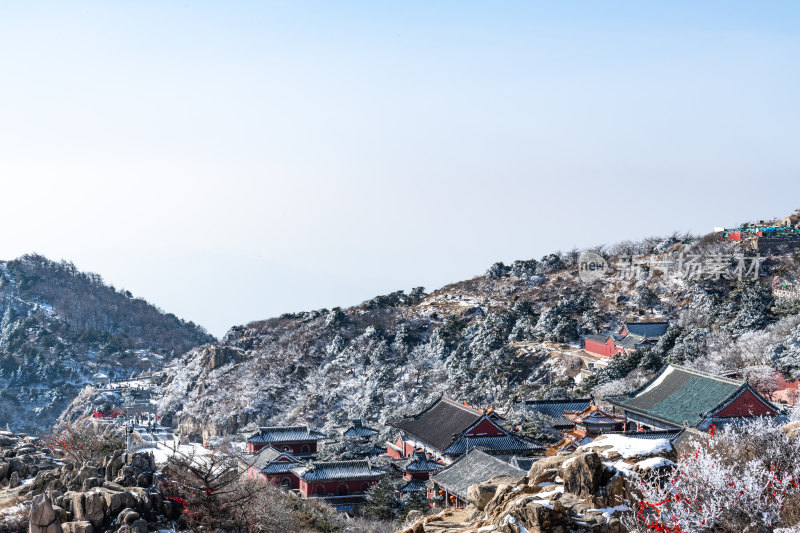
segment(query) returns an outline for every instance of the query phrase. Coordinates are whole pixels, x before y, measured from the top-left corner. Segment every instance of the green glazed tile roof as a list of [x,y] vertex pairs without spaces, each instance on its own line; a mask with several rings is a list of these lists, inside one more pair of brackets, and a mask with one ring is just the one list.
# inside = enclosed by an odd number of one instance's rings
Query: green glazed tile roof
[[673,423],[680,426],[686,422],[691,426],[696,426],[702,422],[704,415],[729,399],[744,386],[744,382],[715,376],[675,365],[669,365],[653,380],[638,390],[633,396],[618,403],[621,407]]

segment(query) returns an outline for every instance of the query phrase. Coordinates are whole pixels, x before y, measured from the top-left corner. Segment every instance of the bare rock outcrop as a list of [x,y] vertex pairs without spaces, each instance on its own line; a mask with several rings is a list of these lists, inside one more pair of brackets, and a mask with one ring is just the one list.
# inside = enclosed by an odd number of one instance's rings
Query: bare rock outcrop
[[492,480],[471,486],[468,493],[475,515],[466,522],[457,522],[448,517],[449,509],[439,515],[429,516],[404,529],[402,533],[518,533],[523,530],[532,533],[565,533],[577,530],[594,533],[623,533],[618,515],[628,509],[626,504],[632,501],[629,477],[645,475],[654,468],[669,468],[676,454],[666,439],[648,440],[615,436],[602,437],[570,454],[542,458],[534,463],[526,476],[518,480]]
[[34,497],[32,502],[29,523],[29,529],[30,533],[61,533],[62,529],[58,514],[52,504],[50,496],[46,494],[42,494]]

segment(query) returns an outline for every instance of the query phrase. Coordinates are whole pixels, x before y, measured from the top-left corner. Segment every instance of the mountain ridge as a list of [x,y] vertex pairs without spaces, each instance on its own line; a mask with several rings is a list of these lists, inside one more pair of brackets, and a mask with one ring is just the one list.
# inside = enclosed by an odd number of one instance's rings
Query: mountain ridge
[[40,255],[30,254],[14,260],[0,262],[0,399],[0,425],[26,431],[45,432],[97,371],[113,377],[127,377],[131,373],[161,368],[164,362],[197,345],[215,341],[214,337],[192,322],[186,322],[132,295],[129,291],[119,291],[105,284],[98,274],[80,272],[72,263],[52,261]]

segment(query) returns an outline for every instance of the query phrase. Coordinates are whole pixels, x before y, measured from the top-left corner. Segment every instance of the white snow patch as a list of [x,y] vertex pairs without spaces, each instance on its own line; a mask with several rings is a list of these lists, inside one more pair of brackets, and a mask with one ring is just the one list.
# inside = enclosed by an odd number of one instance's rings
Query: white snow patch
[[674,370],[672,366],[669,366],[664,372],[643,391],[640,394],[646,393],[657,387],[664,381],[666,377],[670,375]]
[[622,504],[613,507],[609,507],[593,509],[589,509],[585,512],[590,513],[601,513],[606,518],[607,524],[610,520],[610,517],[617,511],[626,511],[629,509],[627,505]]
[[577,459],[577,457],[573,457],[573,458],[568,459],[562,463],[562,468],[566,468],[566,467]]
[[546,499],[556,494],[563,493],[564,493],[564,487],[562,486],[555,486],[554,489],[547,492],[544,492],[536,494],[536,497],[540,499]]
[[675,463],[665,458],[661,457],[653,457],[637,462],[634,466],[640,469],[645,470],[654,468],[658,468],[668,466],[675,466]]
[[611,446],[611,449],[602,452],[603,457],[609,457],[613,452],[617,452],[624,458],[652,455],[657,453],[670,451],[673,448],[668,439],[640,439],[628,437],[621,435],[602,435],[592,442],[582,446],[578,449],[590,450],[597,447]]
[[506,515],[503,522],[503,525],[507,524],[516,525],[520,528],[520,533],[530,533],[517,519],[510,515]]

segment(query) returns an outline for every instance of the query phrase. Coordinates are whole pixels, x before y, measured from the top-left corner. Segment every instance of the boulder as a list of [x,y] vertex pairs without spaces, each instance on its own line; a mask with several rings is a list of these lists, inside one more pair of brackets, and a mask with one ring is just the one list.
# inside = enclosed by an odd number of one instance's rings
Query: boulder
[[118,514],[117,520],[119,523],[124,524],[130,525],[140,518],[140,514],[130,508],[126,508]]
[[603,466],[602,461],[596,453],[591,452],[589,453],[580,453],[571,457],[562,464],[562,476],[564,480],[564,490],[580,497],[590,497],[596,492],[601,485],[603,474]]
[[48,495],[44,494],[40,494],[33,498],[31,508],[29,522],[29,533],[62,533],[61,523],[58,520],[58,515],[54,509]]
[[423,516],[422,512],[418,510],[410,510],[406,516],[406,524],[412,524],[416,522],[422,518]]
[[9,483],[8,487],[13,489],[19,487],[21,484],[19,472],[15,471],[14,471],[9,478]]
[[544,480],[550,480],[555,477],[556,473],[561,466],[569,457],[564,455],[541,458],[533,463],[528,473],[529,485],[536,486]]
[[115,515],[129,505],[126,505],[128,498],[127,492],[103,492],[106,506],[111,515]]
[[67,522],[62,524],[62,529],[64,533],[94,533],[95,529],[91,522],[85,521],[73,521],[71,522]]
[[106,507],[102,492],[97,491],[93,491],[86,493],[78,493],[73,499],[73,512],[76,520],[81,521],[88,521],[92,523],[95,528],[100,528],[106,517]]
[[481,483],[475,484],[468,487],[467,496],[468,501],[480,511],[484,510],[489,502],[498,494],[499,487],[505,487],[504,492],[509,487],[518,481],[514,478],[506,476],[500,476]]

